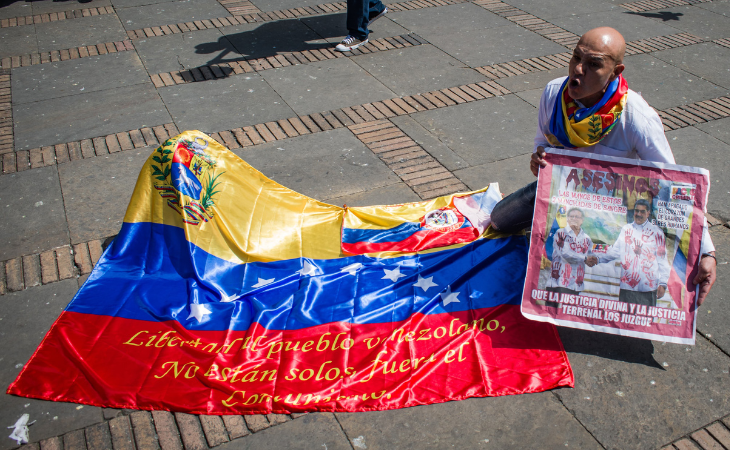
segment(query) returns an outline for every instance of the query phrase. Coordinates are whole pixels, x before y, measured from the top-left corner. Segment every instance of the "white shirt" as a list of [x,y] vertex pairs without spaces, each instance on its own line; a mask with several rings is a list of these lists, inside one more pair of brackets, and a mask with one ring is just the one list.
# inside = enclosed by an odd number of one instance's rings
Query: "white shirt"
[[[580,150],[604,155],[675,164],[674,156],[664,133],[662,122],[655,110],[637,93],[629,88],[626,104],[620,118],[608,135],[598,143],[590,147],[581,148]],[[550,120],[563,83],[567,77],[561,77],[548,83],[542,95],[540,102],[538,120],[538,128],[534,142],[534,152],[539,146],[546,147],[552,147],[545,136],[549,133]],[[715,250],[705,220],[701,248],[701,255]]]
[[619,259],[622,268],[620,283],[620,289],[643,292],[655,291],[660,285],[666,287],[670,272],[670,267],[667,259],[664,233],[656,226],[647,221],[640,225],[634,222],[624,225],[617,240],[610,248],[607,254],[599,257],[599,262],[603,263]]
[[570,226],[566,226],[555,233],[553,239],[553,247],[551,276],[547,283],[546,287],[560,287],[569,289],[575,291],[582,291],[585,272],[585,259],[593,244],[591,238],[581,229],[577,236]]

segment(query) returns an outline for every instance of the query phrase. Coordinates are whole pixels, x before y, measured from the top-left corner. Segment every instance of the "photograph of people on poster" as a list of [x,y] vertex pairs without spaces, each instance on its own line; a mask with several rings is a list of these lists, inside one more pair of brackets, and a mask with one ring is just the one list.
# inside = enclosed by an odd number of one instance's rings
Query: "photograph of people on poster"
[[582,153],[553,149],[549,154],[548,166],[540,171],[527,275],[522,305],[523,314],[529,318],[577,328],[686,344],[694,342],[695,287],[691,282],[697,264],[704,223],[704,210],[709,187],[709,172],[703,169],[594,155],[589,159]]

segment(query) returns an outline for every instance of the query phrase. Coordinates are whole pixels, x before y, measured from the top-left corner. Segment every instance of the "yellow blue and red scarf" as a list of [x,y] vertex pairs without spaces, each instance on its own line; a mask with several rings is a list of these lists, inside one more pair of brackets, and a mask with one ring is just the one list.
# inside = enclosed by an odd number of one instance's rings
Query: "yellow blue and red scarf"
[[547,138],[551,145],[566,148],[588,147],[596,144],[608,134],[620,118],[626,102],[628,86],[624,76],[620,75],[610,83],[600,102],[589,108],[582,108],[568,95],[567,84],[570,78],[566,79],[561,87],[560,96],[555,103],[549,127],[550,133]]

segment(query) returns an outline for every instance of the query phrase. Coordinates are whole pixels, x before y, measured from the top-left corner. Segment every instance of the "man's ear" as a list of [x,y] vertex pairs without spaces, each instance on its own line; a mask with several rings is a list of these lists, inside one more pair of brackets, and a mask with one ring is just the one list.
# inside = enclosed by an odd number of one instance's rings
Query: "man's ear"
[[624,70],[625,69],[625,65],[623,64],[617,64],[614,69],[613,74],[613,79],[617,78]]

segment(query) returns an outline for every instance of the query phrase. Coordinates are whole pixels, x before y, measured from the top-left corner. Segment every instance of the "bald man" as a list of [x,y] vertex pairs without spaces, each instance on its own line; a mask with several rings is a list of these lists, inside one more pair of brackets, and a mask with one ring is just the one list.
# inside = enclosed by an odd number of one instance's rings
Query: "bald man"
[[[600,27],[588,31],[581,37],[574,50],[569,66],[569,76],[556,79],[548,83],[540,99],[538,126],[533,154],[530,163],[530,169],[536,177],[540,167],[546,167],[544,147],[575,149],[598,154],[675,164],[675,160],[663,130],[661,119],[639,94],[629,89],[626,81],[623,77],[624,66],[625,40],[619,32],[610,27]],[[491,215],[492,227],[507,232],[517,232],[531,226],[537,187],[537,182],[533,182],[507,197],[496,205]],[[694,281],[700,288],[698,305],[704,301],[716,279],[716,263],[713,244],[705,227],[702,243],[700,269]],[[599,135],[588,135],[572,125],[576,122],[589,119],[596,110],[611,106],[615,118],[612,126],[605,126]],[[563,100],[572,116],[565,117],[562,106]],[[573,127],[571,132],[565,132],[567,127]]]

